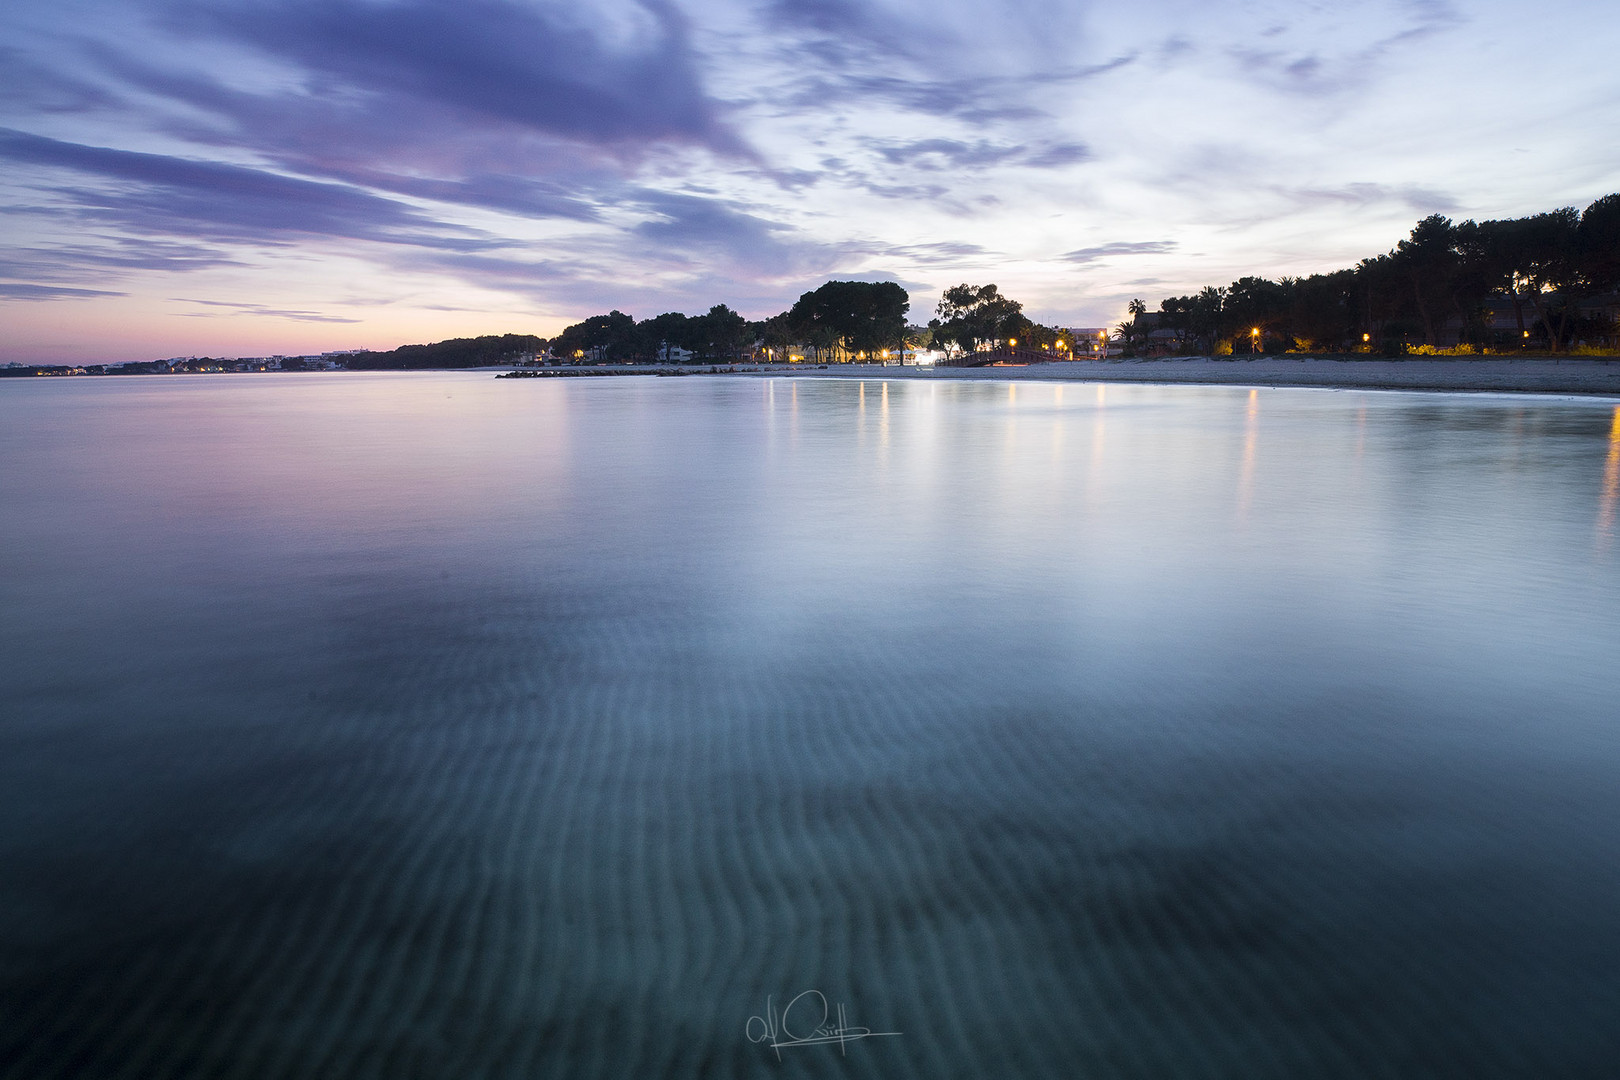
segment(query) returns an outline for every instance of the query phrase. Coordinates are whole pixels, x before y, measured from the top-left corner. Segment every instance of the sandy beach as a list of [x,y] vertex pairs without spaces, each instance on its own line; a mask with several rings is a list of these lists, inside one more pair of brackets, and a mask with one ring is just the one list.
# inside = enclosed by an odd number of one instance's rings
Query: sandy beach
[[1199,358],[1153,359],[1061,362],[1020,367],[946,368],[844,365],[794,370],[794,374],[811,377],[845,377],[1063,380],[1480,392],[1507,392],[1620,397],[1620,360],[1599,358],[1487,358],[1327,359],[1307,357]]

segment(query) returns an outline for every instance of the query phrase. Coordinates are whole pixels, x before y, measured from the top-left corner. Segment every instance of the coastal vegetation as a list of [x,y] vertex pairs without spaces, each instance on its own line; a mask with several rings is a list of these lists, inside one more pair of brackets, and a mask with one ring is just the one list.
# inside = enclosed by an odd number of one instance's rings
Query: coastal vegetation
[[748,356],[757,346],[779,361],[793,354],[824,361],[860,359],[899,349],[907,336],[906,314],[910,307],[907,291],[893,282],[830,281],[802,295],[790,310],[763,320],[750,321],[721,303],[703,315],[689,316],[675,311],[639,321],[617,310],[568,326],[550,342],[550,354],[560,359],[587,359],[598,362],[734,361]]
[[1422,219],[1392,250],[1336,272],[1274,280],[1248,275],[1224,287],[1208,286],[1191,295],[1165,297],[1153,313],[1138,299],[1118,329],[1131,351],[1180,351],[1207,354],[1240,352],[1359,351],[1401,355],[1409,351],[1467,353],[1508,346],[1557,352],[1616,343],[1615,304],[1601,300],[1620,286],[1620,194],[1610,194],[1580,211],[1573,206],[1516,219],[1456,222],[1438,213]]
[[532,359],[547,348],[547,339],[527,334],[506,334],[452,339],[430,344],[405,345],[387,352],[359,352],[348,355],[342,360],[345,367],[356,370],[407,370],[481,367],[507,364],[519,359]]

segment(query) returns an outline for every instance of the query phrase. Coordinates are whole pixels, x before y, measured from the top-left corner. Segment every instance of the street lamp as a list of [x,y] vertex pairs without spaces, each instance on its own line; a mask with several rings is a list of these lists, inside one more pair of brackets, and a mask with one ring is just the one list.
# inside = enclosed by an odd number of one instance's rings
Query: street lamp
[[1257,327],[1251,329],[1251,352],[1258,352],[1258,340],[1260,331]]

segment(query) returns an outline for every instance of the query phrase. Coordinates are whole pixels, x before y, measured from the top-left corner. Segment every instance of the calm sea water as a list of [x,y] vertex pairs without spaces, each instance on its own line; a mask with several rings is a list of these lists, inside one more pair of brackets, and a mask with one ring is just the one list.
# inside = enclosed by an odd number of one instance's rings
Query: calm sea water
[[[480,373],[7,380],[0,396],[0,1076],[53,1077],[1597,1077],[1620,1070],[1620,416],[1612,402],[1226,388],[715,378],[498,381]],[[879,1038],[773,1049],[756,1041],[765,1017],[808,989]],[[783,1036],[809,1033],[821,1016],[814,997],[794,1004]]]

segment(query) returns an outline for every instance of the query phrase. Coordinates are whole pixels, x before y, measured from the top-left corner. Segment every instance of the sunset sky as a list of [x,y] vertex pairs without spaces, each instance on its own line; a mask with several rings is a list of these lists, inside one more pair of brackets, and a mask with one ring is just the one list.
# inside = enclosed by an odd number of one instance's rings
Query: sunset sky
[[912,293],[912,321],[925,322],[944,286],[995,281],[1040,321],[1078,326],[1117,321],[1131,296],[1149,301],[1253,272],[1272,277],[1335,269],[1389,248],[1424,214],[1497,218],[1586,203],[1619,188],[1620,6],[1595,0],[1543,2],[1137,0],[1132,3],[929,0],[612,0],[569,4],[531,0],[17,0],[0,10],[0,360],[44,363],[305,352],[514,331],[544,333],[613,307],[640,317],[726,302],[753,319],[773,314],[829,277],[899,281]]

